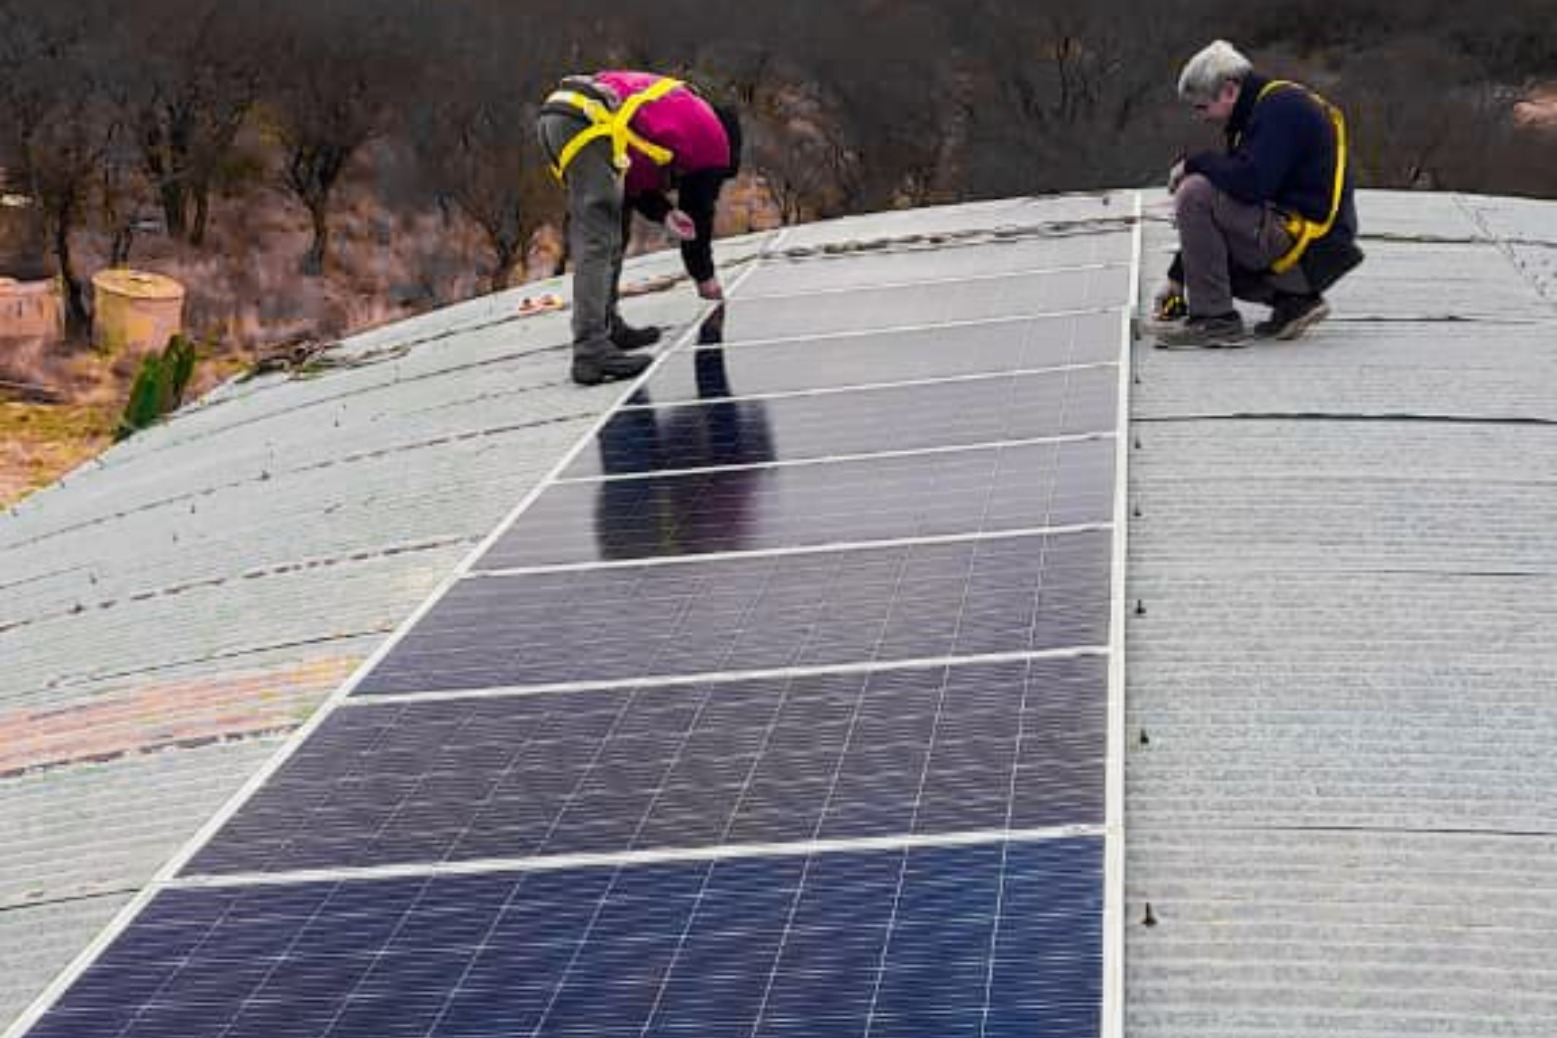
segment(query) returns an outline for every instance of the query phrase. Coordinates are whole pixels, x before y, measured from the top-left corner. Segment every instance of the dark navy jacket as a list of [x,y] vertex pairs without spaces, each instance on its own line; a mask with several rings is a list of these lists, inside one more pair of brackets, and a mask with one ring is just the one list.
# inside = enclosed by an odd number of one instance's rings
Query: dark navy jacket
[[[1317,223],[1328,218],[1334,184],[1336,149],[1335,135],[1327,114],[1304,89],[1281,88],[1257,100],[1269,79],[1250,74],[1243,83],[1237,104],[1226,126],[1227,153],[1203,152],[1186,159],[1185,172],[1205,175],[1214,186],[1237,199],[1252,204],[1269,204],[1285,212],[1295,212]],[[1357,227],[1351,176],[1348,170],[1340,214],[1332,234],[1352,239]]]

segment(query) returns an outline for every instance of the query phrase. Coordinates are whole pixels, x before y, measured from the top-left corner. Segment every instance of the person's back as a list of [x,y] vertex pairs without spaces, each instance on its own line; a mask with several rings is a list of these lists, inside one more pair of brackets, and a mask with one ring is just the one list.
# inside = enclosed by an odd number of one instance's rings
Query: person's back
[[[672,153],[670,161],[662,168],[634,148],[625,186],[628,195],[658,189],[662,184],[661,171],[666,168],[680,175],[707,169],[724,169],[731,165],[730,147],[724,128],[712,106],[684,84],[639,109],[631,120],[631,127],[642,136]],[[611,88],[622,101],[647,91],[665,78],[651,73],[613,69],[597,74],[594,80]]]

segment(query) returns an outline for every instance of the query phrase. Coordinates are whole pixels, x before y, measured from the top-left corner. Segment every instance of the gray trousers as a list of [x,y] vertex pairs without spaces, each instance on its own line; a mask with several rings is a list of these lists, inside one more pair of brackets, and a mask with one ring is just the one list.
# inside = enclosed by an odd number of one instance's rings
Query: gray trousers
[[1310,290],[1307,281],[1298,265],[1279,275],[1269,273],[1269,265],[1286,253],[1293,243],[1279,211],[1270,206],[1242,202],[1216,188],[1206,177],[1196,174],[1184,179],[1174,197],[1189,312],[1193,316],[1218,316],[1234,310],[1233,297],[1270,305],[1278,293],[1305,294]]
[[[583,147],[564,174],[569,210],[569,246],[573,264],[572,328],[575,353],[597,353],[613,350],[609,336],[617,318],[618,288],[624,254],[623,225],[624,202],[623,181],[612,161],[610,139],[601,137]],[[553,163],[569,141],[589,123],[565,114],[542,113],[537,128],[542,149]]]

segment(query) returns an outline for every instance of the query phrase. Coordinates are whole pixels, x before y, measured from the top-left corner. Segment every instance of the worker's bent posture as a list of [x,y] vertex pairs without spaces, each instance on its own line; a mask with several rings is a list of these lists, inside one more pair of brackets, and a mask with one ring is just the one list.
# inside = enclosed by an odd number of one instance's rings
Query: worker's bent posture
[[[569,198],[570,248],[574,263],[572,378],[581,385],[634,377],[649,365],[649,359],[625,352],[656,343],[660,330],[629,328],[618,313],[618,288],[624,248],[627,202],[661,222],[684,243],[683,255],[703,297],[716,298],[721,294],[710,254],[714,206],[720,185],[733,171],[732,136],[739,136],[733,116],[721,114],[682,82],[649,73],[613,71],[565,79],[542,107],[538,127],[539,139],[556,175],[565,183]],[[691,213],[672,207],[663,192],[679,186]]]
[[1181,249],[1158,300],[1160,313],[1170,316],[1176,298],[1187,297],[1187,320],[1158,334],[1158,345],[1169,348],[1238,347],[1250,338],[1233,301],[1235,296],[1272,307],[1271,318],[1254,326],[1255,336],[1294,340],[1330,313],[1322,292],[1363,259],[1355,244],[1357,221],[1350,176],[1345,121],[1340,111],[1303,85],[1256,75],[1248,59],[1224,41],[1216,41],[1194,56],[1182,70],[1177,91],[1201,117],[1225,128],[1226,151],[1194,154],[1174,166],[1168,181],[1175,205]]

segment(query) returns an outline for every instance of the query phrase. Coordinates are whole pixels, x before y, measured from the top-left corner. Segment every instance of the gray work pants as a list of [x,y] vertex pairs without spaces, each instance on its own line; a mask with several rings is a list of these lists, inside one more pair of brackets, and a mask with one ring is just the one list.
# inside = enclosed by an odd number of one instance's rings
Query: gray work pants
[[1278,293],[1306,294],[1310,287],[1298,265],[1279,275],[1269,273],[1270,265],[1288,251],[1293,243],[1279,211],[1270,206],[1242,202],[1216,188],[1206,177],[1196,174],[1184,179],[1174,197],[1189,311],[1192,316],[1218,316],[1234,310],[1233,296],[1270,305]]
[[[623,181],[613,163],[609,138],[599,138],[585,146],[572,161],[564,176],[568,197],[570,238],[569,245],[573,266],[572,328],[575,353],[594,353],[611,350],[610,333],[617,320],[618,288],[624,253],[623,228]],[[538,134],[543,151],[553,163],[570,140],[590,124],[582,119],[563,114],[543,113],[538,121]]]

